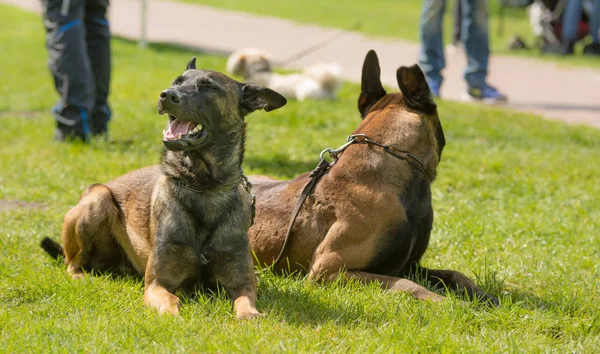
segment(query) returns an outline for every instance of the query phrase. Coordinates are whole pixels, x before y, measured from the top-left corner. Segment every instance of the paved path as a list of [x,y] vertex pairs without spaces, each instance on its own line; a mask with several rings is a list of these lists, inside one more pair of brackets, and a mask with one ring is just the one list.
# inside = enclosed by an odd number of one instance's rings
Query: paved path
[[[275,18],[221,10],[203,6],[158,0],[151,0],[148,7],[148,37],[150,41],[167,42],[199,48],[206,51],[226,54],[244,47],[256,47],[270,52],[276,61],[284,60],[301,50],[337,34],[338,30],[296,23]],[[510,99],[509,108],[539,113],[549,118],[568,122],[589,124],[600,128],[600,70],[581,68],[564,68],[551,63],[531,59],[495,56],[491,60],[489,81],[507,93]],[[291,68],[299,68],[321,61],[333,61],[341,64],[346,80],[359,81],[362,61],[368,49],[375,49],[380,57],[384,84],[396,87],[395,70],[399,65],[410,65],[416,62],[418,46],[408,41],[380,39],[353,32],[348,32],[338,40],[290,64]],[[141,5],[139,0],[119,0],[111,2],[111,27],[114,34],[129,38],[139,38]],[[447,53],[447,65],[442,93],[443,98],[459,100],[466,88],[461,75],[466,61],[461,53]],[[0,0],[2,2],[33,11],[40,11],[40,0]]]

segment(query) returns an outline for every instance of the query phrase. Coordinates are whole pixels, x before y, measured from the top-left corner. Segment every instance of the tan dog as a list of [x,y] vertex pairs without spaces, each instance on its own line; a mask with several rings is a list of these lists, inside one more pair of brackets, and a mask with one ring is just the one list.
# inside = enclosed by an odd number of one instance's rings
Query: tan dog
[[[350,145],[323,177],[306,201],[294,225],[284,259],[276,268],[280,271],[289,267],[293,271],[308,271],[309,280],[335,280],[343,269],[345,277],[357,279],[363,282],[378,282],[382,288],[410,293],[418,299],[440,301],[443,297],[405,278],[410,272],[421,275],[434,284],[442,283],[450,288],[468,292],[469,297],[479,297],[497,304],[497,299],[486,294],[464,275],[456,271],[425,269],[418,264],[428,246],[433,220],[433,211],[431,203],[431,183],[435,177],[445,140],[437,109],[423,74],[417,65],[397,69],[397,81],[402,93],[387,94],[381,84],[378,59],[374,51],[370,51],[364,62],[362,76],[362,89],[358,101],[358,108],[363,119],[354,134],[365,134],[370,140],[379,144],[367,144],[364,137],[358,137],[355,144]],[[260,177],[251,178],[257,195],[257,218],[250,230],[251,245],[261,265],[272,265],[282,248],[291,213],[303,188],[309,180],[309,174],[305,173],[290,181],[278,181]]]
[[245,131],[244,116],[257,109],[274,110],[284,105],[287,101],[276,92],[250,84],[242,84],[220,73],[207,70],[196,70],[194,57],[188,64],[185,72],[176,78],[171,87],[160,94],[158,108],[159,114],[168,114],[169,125],[163,136],[164,151],[160,166],[146,167],[127,174],[105,184],[94,184],[84,192],[78,204],[65,215],[62,233],[62,248],[47,237],[42,243],[42,247],[55,258],[63,253],[69,274],[75,278],[84,276],[83,270],[108,270],[134,273],[145,277],[145,303],[163,313],[178,314],[181,300],[174,294],[178,289],[193,290],[201,286],[213,287],[217,282],[222,285],[233,300],[237,318],[249,318],[259,315],[255,305],[256,297],[255,279],[247,231],[252,221],[253,208],[250,194],[244,185],[241,167],[244,149]]
[[231,54],[227,63],[227,71],[234,75],[243,76],[245,80],[261,86],[268,87],[287,97],[286,98],[301,101],[308,99],[312,99],[319,100],[336,98],[337,92],[342,84],[341,75],[341,68],[338,64],[332,63],[320,63],[312,65],[304,69],[302,73],[294,74],[278,74],[272,72],[273,64],[268,54],[258,49],[252,48],[245,48]]

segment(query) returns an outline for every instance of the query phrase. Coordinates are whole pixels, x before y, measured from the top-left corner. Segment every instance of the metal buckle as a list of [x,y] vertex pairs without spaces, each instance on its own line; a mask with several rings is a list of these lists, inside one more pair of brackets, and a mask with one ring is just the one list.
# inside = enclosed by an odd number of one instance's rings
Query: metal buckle
[[[356,143],[360,143],[364,141],[368,140],[368,136],[365,134],[353,134],[348,137],[348,141],[352,141],[351,140],[358,142]],[[358,138],[363,138],[360,140],[356,139]]]
[[329,163],[332,164],[336,162],[338,158],[338,154],[337,151],[330,148],[325,148],[320,154],[320,159],[326,161],[325,154],[329,152],[329,156],[333,161]]
[[242,170],[242,185],[249,195],[250,195],[253,206],[254,205],[256,200],[256,196],[252,193],[252,189],[253,185],[252,184]]

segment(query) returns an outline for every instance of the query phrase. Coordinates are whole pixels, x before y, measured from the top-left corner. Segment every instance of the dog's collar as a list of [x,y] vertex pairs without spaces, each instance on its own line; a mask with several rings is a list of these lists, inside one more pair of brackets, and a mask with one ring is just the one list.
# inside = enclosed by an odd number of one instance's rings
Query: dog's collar
[[424,163],[412,153],[405,151],[394,151],[390,146],[373,141],[365,134],[354,134],[349,136],[346,143],[335,150],[330,148],[323,150],[320,155],[321,160],[325,160],[325,155],[327,152],[333,161],[330,163],[330,167],[335,164],[344,150],[349,146],[355,144],[371,144],[382,148],[385,152],[399,160],[407,161],[411,165],[420,171],[430,184],[432,179],[427,172]]
[[[181,179],[171,178],[173,182],[177,184],[177,186],[193,192],[201,194],[208,191],[208,189],[197,188],[193,187],[186,183],[186,181]],[[244,188],[252,198],[252,203],[255,204],[255,195],[251,192],[252,185],[245,174],[241,169],[241,183]],[[237,189],[239,185],[233,187],[228,189],[219,190],[219,192],[228,192]]]

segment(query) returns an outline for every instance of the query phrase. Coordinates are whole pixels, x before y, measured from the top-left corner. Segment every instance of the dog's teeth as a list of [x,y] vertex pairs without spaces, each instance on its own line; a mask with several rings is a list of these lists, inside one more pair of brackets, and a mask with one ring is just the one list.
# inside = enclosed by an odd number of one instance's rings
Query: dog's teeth
[[181,139],[182,138],[182,134],[180,132],[177,137],[179,138],[177,139]]
[[166,130],[163,129],[162,134],[165,135],[166,134]]
[[201,125],[197,125],[192,131],[195,133],[199,132],[202,128],[202,126]]

